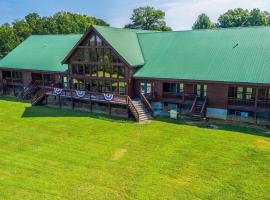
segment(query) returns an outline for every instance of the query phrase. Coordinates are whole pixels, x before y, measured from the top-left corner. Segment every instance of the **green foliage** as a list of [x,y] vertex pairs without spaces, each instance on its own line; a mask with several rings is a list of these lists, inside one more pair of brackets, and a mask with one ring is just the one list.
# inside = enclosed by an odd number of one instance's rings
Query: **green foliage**
[[245,10],[241,8],[237,8],[237,9],[227,11],[226,13],[220,16],[218,20],[219,22],[219,26],[223,28],[232,27],[248,26],[249,12],[248,10]]
[[139,29],[148,30],[167,31],[171,31],[172,29],[166,25],[165,18],[165,12],[156,9],[148,6],[149,7],[140,7],[136,9],[133,10],[133,13],[131,19],[130,17],[131,23],[125,26],[125,28]]
[[21,42],[25,39],[32,34],[81,34],[85,32],[91,25],[101,25],[108,26],[108,24],[103,20],[92,17],[85,15],[76,14],[68,12],[58,12],[52,16],[46,17],[42,17],[38,15],[40,14],[35,13],[31,13],[25,16],[25,19],[19,20],[15,20],[12,24],[12,26],[5,24],[0,27],[0,58],[4,56],[17,46]]
[[254,9],[250,11],[239,8],[236,9],[227,11],[226,13],[220,16],[218,20],[219,24],[219,27],[224,28],[233,27],[252,26],[265,26],[269,24],[269,13],[264,11],[260,11],[260,9]]
[[253,128],[225,126],[218,125],[219,130],[204,128],[208,125],[200,127],[187,125],[174,119],[169,122],[155,121],[149,124],[140,124],[79,111],[52,109],[41,107],[33,107],[28,103],[24,103],[0,100],[0,195],[0,199],[43,199],[68,199],[73,200],[82,199],[139,200],[148,199],[161,200],[170,199],[189,200],[196,199],[253,200],[270,199],[269,187],[270,171],[270,135],[260,136],[261,131]]
[[253,9],[250,11],[249,22],[249,26],[265,26],[269,25],[269,13],[265,11],[260,11],[260,9]]
[[19,43],[20,42],[17,35],[16,34],[14,29],[8,24],[3,24],[0,28],[0,58],[1,58],[7,54],[10,50],[16,47]]
[[197,19],[192,28],[193,29],[210,29],[214,27],[215,26],[211,21],[209,17],[204,13],[200,15],[199,15]]

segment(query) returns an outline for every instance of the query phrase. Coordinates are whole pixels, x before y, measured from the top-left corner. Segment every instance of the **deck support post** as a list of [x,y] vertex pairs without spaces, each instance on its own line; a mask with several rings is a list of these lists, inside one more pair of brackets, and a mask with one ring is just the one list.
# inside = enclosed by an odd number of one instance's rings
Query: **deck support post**
[[61,108],[61,106],[60,95],[58,96],[59,108]]
[[108,105],[109,115],[111,115],[111,103],[109,101]]

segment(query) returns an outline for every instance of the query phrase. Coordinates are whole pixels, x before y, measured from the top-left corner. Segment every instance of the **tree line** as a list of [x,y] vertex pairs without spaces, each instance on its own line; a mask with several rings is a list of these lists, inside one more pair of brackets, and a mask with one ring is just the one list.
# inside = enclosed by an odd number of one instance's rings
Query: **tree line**
[[[82,34],[92,25],[99,25],[110,26],[107,22],[101,19],[85,15],[76,14],[68,12],[58,12],[53,15],[48,17],[42,17],[36,13],[30,13],[22,19],[16,20],[10,24],[6,23],[0,26],[0,59],[8,53],[28,37],[31,35],[40,34]],[[229,10],[225,13],[221,15],[216,23],[213,23],[207,15],[203,13],[199,15],[192,28],[195,29],[205,29],[250,26],[266,26],[270,25],[270,15],[268,12],[257,9],[248,10],[240,8]],[[167,26],[165,19],[165,14],[162,10],[151,7],[140,7],[133,10],[133,13],[130,19],[131,22],[124,27],[126,28],[163,31],[172,31],[171,27]]]
[[219,16],[218,21],[219,22],[215,23],[211,22],[210,18],[204,13],[198,16],[198,17],[192,28],[195,29],[204,29],[221,28],[238,27],[259,26],[266,26],[270,25],[270,16],[269,12],[265,11],[261,11],[261,10],[256,8],[249,11],[250,10],[240,8],[236,8],[238,9],[229,10],[225,13]]
[[31,13],[25,16],[24,19],[19,19],[12,22],[12,24],[6,23],[0,26],[0,58],[4,56],[8,53],[28,37],[31,35],[52,34],[81,34],[85,32],[91,25],[102,25],[106,26],[110,25],[103,20],[85,15],[76,14],[68,12],[58,12],[53,15],[48,17],[42,17],[36,13]]

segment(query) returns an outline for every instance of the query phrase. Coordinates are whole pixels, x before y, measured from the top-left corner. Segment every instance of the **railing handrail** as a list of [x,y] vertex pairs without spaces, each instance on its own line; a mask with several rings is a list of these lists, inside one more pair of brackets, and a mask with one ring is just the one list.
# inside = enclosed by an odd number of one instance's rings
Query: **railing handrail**
[[200,114],[202,116],[204,114],[207,104],[207,97],[205,97],[205,100],[202,107]]
[[[137,122],[138,120],[139,122],[139,113],[136,107],[129,96],[127,95],[126,99],[127,97],[127,105],[132,108],[130,108],[130,109],[134,116]],[[132,112],[136,111],[135,112],[135,113]]]
[[152,106],[151,105],[147,99],[142,92],[141,94],[140,92],[140,98],[144,104],[145,104],[148,111],[149,112],[152,114],[153,112]]
[[[107,93],[105,93],[93,92],[85,91],[85,94],[88,95],[102,95]],[[65,92],[74,92],[78,91],[78,90],[66,88],[60,88],[62,89],[62,93]],[[115,97],[122,97],[123,99],[127,97],[127,95],[113,94]],[[54,87],[46,86],[41,86],[42,88],[46,88],[50,90],[53,90]]]
[[195,96],[195,98],[191,108],[190,113],[193,113],[194,110],[197,102],[198,96]]

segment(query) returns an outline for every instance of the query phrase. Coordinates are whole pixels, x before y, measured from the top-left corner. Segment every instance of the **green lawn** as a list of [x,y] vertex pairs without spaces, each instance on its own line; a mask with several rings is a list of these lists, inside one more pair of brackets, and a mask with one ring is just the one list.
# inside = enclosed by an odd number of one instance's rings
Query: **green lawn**
[[219,126],[220,130],[216,130],[182,124],[157,121],[146,125],[140,125],[133,122],[86,113],[51,109],[39,107],[31,108],[28,103],[14,102],[1,99],[0,107],[0,199],[73,199],[143,199],[181,199],[229,199],[270,199],[270,138],[264,130],[224,126]]

